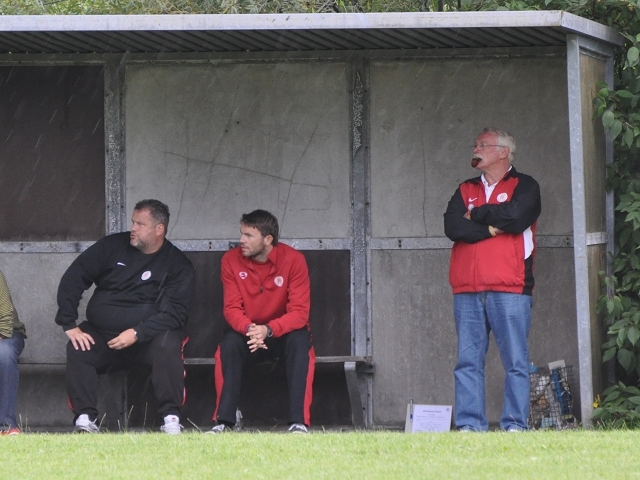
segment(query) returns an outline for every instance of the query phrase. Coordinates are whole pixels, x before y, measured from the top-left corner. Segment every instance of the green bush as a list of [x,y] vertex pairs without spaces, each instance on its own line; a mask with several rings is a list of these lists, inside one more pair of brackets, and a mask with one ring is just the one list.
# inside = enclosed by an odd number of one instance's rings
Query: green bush
[[593,419],[596,425],[604,429],[629,428],[640,428],[640,389],[634,386],[627,386],[621,382],[617,384],[609,387],[603,393],[604,399],[601,403],[598,397],[594,403],[594,408]]

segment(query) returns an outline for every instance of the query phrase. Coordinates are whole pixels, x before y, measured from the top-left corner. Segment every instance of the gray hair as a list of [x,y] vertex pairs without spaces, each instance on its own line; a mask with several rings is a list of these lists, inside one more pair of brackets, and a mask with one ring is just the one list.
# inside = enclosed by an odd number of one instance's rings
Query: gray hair
[[506,131],[494,128],[484,128],[482,133],[488,133],[496,135],[498,138],[498,144],[505,147],[509,148],[509,161],[513,162],[516,149],[516,142],[514,137]]

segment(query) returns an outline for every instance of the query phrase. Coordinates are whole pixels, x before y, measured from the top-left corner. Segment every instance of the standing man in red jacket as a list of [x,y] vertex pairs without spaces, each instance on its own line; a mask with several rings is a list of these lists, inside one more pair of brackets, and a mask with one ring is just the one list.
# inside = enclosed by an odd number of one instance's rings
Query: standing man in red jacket
[[258,363],[268,358],[279,358],[285,361],[289,395],[289,431],[295,433],[307,433],[307,428],[310,424],[310,410],[315,364],[315,353],[312,346],[309,322],[310,298],[310,283],[307,265],[303,254],[286,245],[278,243],[278,220],[270,213],[263,210],[257,210],[242,216],[240,228],[240,245],[223,256],[221,270],[224,300],[224,316],[231,328],[226,332],[215,354],[215,382],[217,397],[214,419],[218,423],[209,433],[221,433],[234,427],[236,420],[236,411],[240,394],[243,369],[245,365]]
[[455,422],[458,429],[464,431],[487,431],[488,427],[485,411],[484,369],[489,340],[489,332],[493,331],[506,375],[505,379],[503,409],[499,427],[506,431],[521,431],[526,429],[529,412],[529,360],[527,340],[531,321],[533,278],[536,221],[541,211],[540,189],[538,184],[532,177],[520,173],[511,165],[516,148],[514,137],[502,130],[486,129],[477,137],[473,150],[472,166],[483,173],[479,176],[463,182],[450,200],[444,218],[445,233],[454,243],[452,251],[449,277],[454,296],[454,313],[458,338],[458,360],[454,371],[455,381]]

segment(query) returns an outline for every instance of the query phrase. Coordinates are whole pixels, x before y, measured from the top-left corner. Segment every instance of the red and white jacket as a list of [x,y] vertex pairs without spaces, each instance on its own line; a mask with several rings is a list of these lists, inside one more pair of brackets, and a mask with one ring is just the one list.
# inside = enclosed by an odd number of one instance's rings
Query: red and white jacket
[[[481,176],[462,182],[450,201],[444,216],[445,235],[455,242],[451,254],[449,278],[454,294],[493,291],[531,295],[534,285],[533,268],[536,222],[541,210],[540,188],[537,182],[530,176],[519,173],[512,167],[496,185],[487,202]],[[501,229],[504,233],[492,237],[489,226]],[[470,219],[463,217],[470,210]]]
[[270,271],[262,285],[253,260],[243,257],[239,246],[223,255],[221,266],[221,277],[223,285],[224,306],[223,313],[228,324],[237,332],[244,335],[251,324],[269,325],[273,331],[274,337],[279,337],[293,331],[309,326],[310,296],[310,283],[307,264],[303,254],[285,244],[280,243],[270,251],[267,261],[271,263]]

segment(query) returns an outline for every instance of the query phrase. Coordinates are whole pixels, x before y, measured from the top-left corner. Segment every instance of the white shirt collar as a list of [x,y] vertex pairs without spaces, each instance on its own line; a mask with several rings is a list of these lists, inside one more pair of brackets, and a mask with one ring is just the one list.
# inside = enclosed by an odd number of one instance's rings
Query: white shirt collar
[[[486,180],[483,172],[480,177],[482,182],[485,187],[486,188],[487,188],[491,187]],[[513,168],[511,164],[510,166],[507,172],[508,172]],[[499,182],[497,182],[493,185],[495,185]]]

